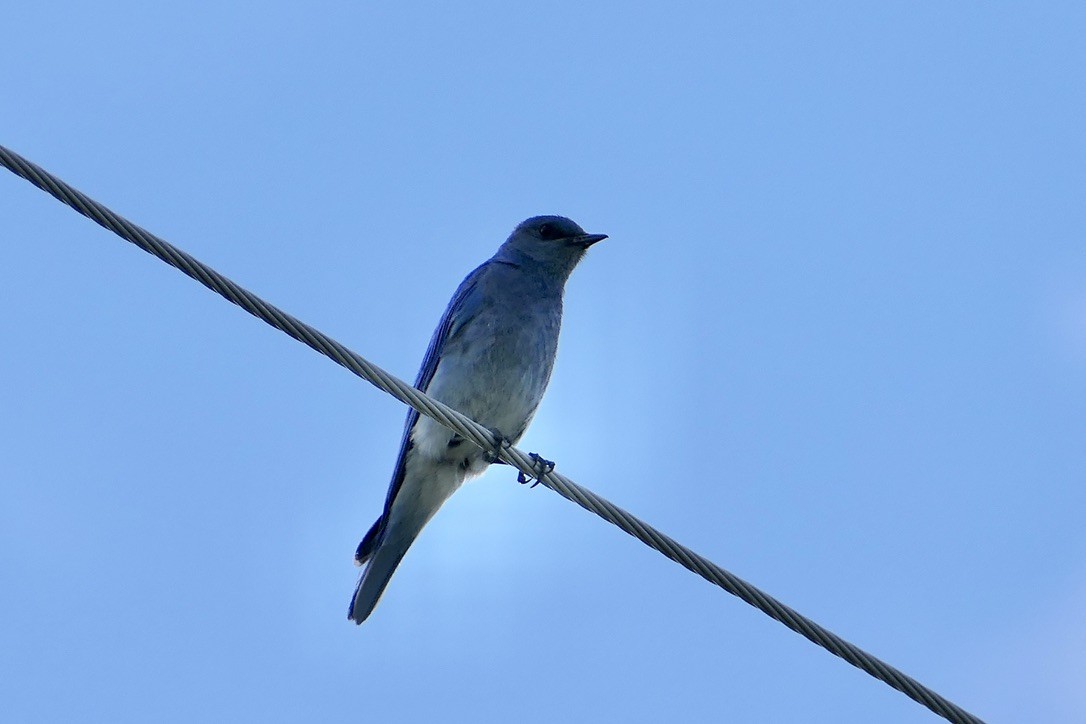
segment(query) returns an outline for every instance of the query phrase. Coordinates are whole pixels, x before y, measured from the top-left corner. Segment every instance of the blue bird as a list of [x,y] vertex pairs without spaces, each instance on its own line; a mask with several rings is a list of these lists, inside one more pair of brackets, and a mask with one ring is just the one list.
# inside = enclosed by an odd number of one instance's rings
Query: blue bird
[[[467,276],[456,291],[434,333],[414,386],[490,429],[514,445],[522,437],[546,390],[557,350],[565,283],[587,249],[607,235],[587,233],[570,219],[559,216],[537,216],[521,222],[493,256]],[[359,544],[355,556],[356,565],[364,565],[347,617],[360,625],[371,614],[407,550],[440,507],[468,479],[480,475],[495,459],[493,455],[436,422],[410,409],[383,512]]]

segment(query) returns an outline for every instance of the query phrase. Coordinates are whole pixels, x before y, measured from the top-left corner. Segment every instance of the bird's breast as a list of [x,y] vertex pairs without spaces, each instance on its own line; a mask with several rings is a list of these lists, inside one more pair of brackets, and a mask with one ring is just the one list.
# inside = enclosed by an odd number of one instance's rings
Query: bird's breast
[[[516,309],[504,309],[502,314],[481,314],[447,342],[434,375],[426,391],[434,397],[487,427],[498,431],[515,442],[525,430],[541,399],[549,380],[556,351],[560,320],[560,306],[556,315],[541,314],[530,308],[518,314]],[[434,422],[443,433],[427,424],[416,432],[415,438],[426,438],[430,453],[437,453],[443,437],[446,444],[453,434]]]

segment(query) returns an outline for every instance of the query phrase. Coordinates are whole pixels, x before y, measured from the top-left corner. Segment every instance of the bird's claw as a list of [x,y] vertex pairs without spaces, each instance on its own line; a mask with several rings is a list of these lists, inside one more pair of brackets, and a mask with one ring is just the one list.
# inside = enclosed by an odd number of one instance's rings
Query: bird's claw
[[488,450],[484,450],[483,457],[487,464],[506,464],[499,457],[501,451],[512,447],[512,441],[500,432],[492,429],[491,432],[498,442],[494,449]]
[[524,484],[532,483],[530,487],[533,488],[539,484],[541,477],[553,471],[555,467],[555,463],[545,459],[535,453],[529,453],[528,457],[534,462],[533,469],[534,475],[528,475],[521,471],[518,472],[517,483]]

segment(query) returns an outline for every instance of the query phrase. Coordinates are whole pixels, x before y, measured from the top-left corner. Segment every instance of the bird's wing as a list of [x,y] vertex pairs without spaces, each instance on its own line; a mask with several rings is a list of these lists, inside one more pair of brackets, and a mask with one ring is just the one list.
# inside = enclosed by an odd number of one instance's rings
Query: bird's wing
[[[482,301],[479,295],[472,294],[490,266],[501,262],[491,260],[481,265],[467,276],[456,291],[431,339],[415,383],[417,389],[426,391],[436,372],[447,342],[458,334],[461,329],[476,316]],[[404,480],[407,455],[412,447],[411,432],[419,417],[419,413],[412,408],[408,412],[394,473],[387,496],[381,521],[386,521],[393,502]],[[356,557],[364,561],[367,552],[364,539]],[[374,531],[369,553],[380,540],[380,534]]]

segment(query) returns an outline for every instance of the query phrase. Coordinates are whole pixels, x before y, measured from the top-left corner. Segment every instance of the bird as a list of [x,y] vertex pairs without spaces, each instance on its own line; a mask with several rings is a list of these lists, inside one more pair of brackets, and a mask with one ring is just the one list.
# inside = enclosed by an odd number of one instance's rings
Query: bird
[[[493,431],[503,443],[515,444],[525,432],[540,403],[549,382],[557,350],[566,281],[590,247],[608,236],[588,233],[573,221],[559,215],[534,216],[520,223],[492,257],[468,274],[455,292],[433,334],[414,386]],[[349,608],[348,619],[360,625],[374,610],[404,555],[436,512],[465,481],[479,475],[498,459],[495,453],[482,448],[413,409],[408,412],[394,471],[381,515],[365,535],[355,552],[355,564],[363,567]],[[536,461],[552,469],[554,465],[534,455]]]

